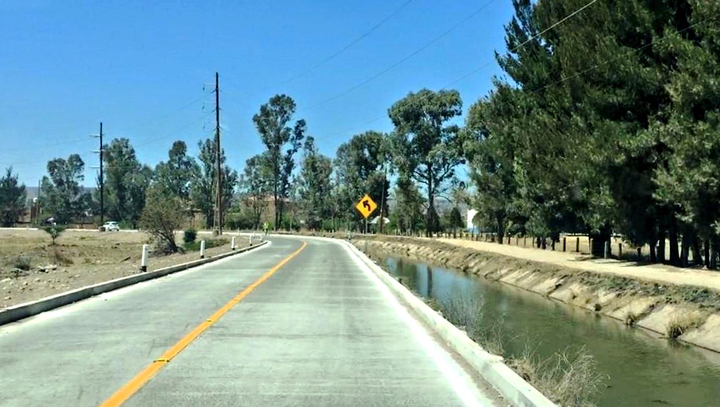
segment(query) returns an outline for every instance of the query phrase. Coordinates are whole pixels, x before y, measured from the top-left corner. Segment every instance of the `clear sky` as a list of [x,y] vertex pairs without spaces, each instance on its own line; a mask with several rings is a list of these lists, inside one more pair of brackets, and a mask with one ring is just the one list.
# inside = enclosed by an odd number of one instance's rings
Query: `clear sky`
[[[12,165],[24,183],[35,186],[46,171],[47,160],[79,152],[87,166],[85,185],[94,186],[97,161],[97,141],[89,137],[103,121],[107,141],[115,137],[129,137],[141,161],[153,166],[165,158],[173,140],[186,140],[191,154],[196,156],[198,140],[211,136],[214,125],[214,73],[220,72],[222,141],[230,165],[240,172],[247,158],[264,150],[251,119],[268,97],[281,92],[293,97],[299,107],[295,119],[304,118],[322,153],[332,156],[343,141],[366,130],[391,131],[386,109],[409,92],[425,88],[438,90],[449,84],[460,91],[466,109],[490,90],[492,77],[502,73],[494,61],[494,50],[505,50],[503,27],[513,16],[510,0],[412,0],[385,0],[157,1],[0,0],[0,168]],[[307,71],[372,29],[402,6],[397,13],[342,54],[311,71]],[[486,67],[459,81],[463,76],[489,63]]]

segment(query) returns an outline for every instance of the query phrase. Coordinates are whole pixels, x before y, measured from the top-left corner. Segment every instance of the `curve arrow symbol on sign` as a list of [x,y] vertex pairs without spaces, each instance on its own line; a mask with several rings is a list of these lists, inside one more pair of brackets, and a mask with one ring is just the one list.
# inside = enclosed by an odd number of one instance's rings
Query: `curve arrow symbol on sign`
[[369,200],[364,200],[362,203],[365,208],[369,211],[371,210],[371,207],[368,201]]

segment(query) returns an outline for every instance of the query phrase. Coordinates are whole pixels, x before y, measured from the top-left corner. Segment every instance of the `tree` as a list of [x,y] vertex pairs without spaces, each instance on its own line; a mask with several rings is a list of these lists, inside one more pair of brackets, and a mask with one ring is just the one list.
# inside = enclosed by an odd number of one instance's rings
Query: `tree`
[[308,137],[305,141],[299,181],[299,194],[304,205],[304,211],[308,228],[314,229],[318,229],[322,227],[322,221],[328,217],[330,213],[330,202],[332,163],[331,159],[319,153],[315,146],[313,137]]
[[458,207],[454,206],[450,212],[448,218],[448,225],[453,231],[453,237],[456,238],[457,236],[457,227],[462,229],[465,225],[464,220],[463,222],[462,216]]
[[5,227],[11,227],[22,217],[26,209],[26,189],[24,184],[19,184],[18,179],[18,174],[12,175],[12,167],[7,168],[5,176],[0,178],[0,207],[1,215],[0,223]]
[[48,162],[47,166],[48,176],[44,176],[41,181],[41,187],[42,195],[41,202],[46,211],[52,214],[58,224],[66,224],[75,217],[81,215],[87,208],[85,206],[87,200],[83,198],[83,190],[80,184],[84,179],[84,163],[78,154],[72,154],[67,159],[57,158]]
[[146,191],[150,184],[153,177],[152,169],[146,165],[142,165],[138,160],[134,149],[127,138],[113,139],[109,146],[105,146],[103,157],[105,168],[106,181],[104,187],[107,194],[107,211],[110,218],[117,221],[126,221],[136,228],[144,207],[146,198]]
[[[213,139],[207,139],[198,143],[199,149],[200,172],[196,180],[192,186],[190,194],[195,207],[204,215],[207,226],[214,224],[214,210],[217,180],[216,173],[216,145]],[[222,200],[221,204],[224,210],[230,208],[235,190],[238,183],[238,175],[236,171],[231,169],[226,163],[226,158],[224,149],[222,149],[220,156],[222,184],[221,196]]]
[[253,156],[247,160],[240,182],[241,191],[244,195],[243,205],[249,210],[252,225],[251,227],[256,230],[260,228],[261,219],[263,214],[267,208],[268,204],[267,199],[273,194],[272,179],[272,172],[266,153]]
[[292,129],[289,125],[297,106],[291,97],[284,95],[275,95],[267,103],[262,105],[259,112],[252,117],[260,137],[267,149],[267,158],[272,174],[272,180],[275,214],[275,229],[279,227],[282,216],[284,200],[288,197],[291,176],[295,165],[294,156],[300,148],[306,129],[306,124],[304,120],[298,120]]
[[396,129],[392,135],[394,160],[400,171],[424,186],[427,198],[426,225],[428,234],[439,230],[439,222],[434,203],[436,196],[444,191],[446,182],[454,177],[456,167],[464,162],[461,139],[458,125],[445,123],[462,113],[462,102],[457,91],[443,91],[435,92],[424,89],[416,93],[411,93],[403,99],[395,103],[389,110],[389,115]]
[[[387,202],[389,183],[386,178],[383,168],[390,160],[389,140],[386,134],[374,131],[369,131],[353,136],[350,140],[340,145],[333,164],[337,180],[338,201],[336,204],[341,212],[345,212],[348,220],[361,221],[361,217],[354,207],[358,200],[367,193],[379,206],[384,197]],[[387,215],[389,205],[385,204],[383,216]]]
[[396,205],[391,221],[396,224],[400,232],[407,233],[412,233],[424,227],[423,218],[423,208],[425,203],[423,198],[415,183],[408,177],[401,174],[399,178],[394,192]]
[[56,239],[65,231],[65,227],[61,226],[53,225],[54,226],[49,226],[44,228],[43,230],[51,237],[52,241],[52,245],[55,246],[56,244]]
[[170,192],[174,196],[180,199],[185,205],[189,202],[191,189],[192,184],[198,176],[200,171],[199,167],[193,158],[187,155],[187,147],[184,141],[179,140],[174,142],[168,153],[168,161],[159,163],[155,168],[156,181]]
[[501,244],[506,231],[514,221],[516,230],[524,230],[527,219],[517,215],[514,209],[520,198],[516,176],[517,166],[515,155],[519,148],[515,136],[517,132],[508,130],[518,111],[516,90],[498,84],[497,90],[487,98],[472,105],[468,113],[465,129],[465,149],[470,168],[470,178],[475,186],[476,192],[473,203],[478,215],[479,226],[496,233]]
[[147,201],[142,213],[140,224],[143,230],[147,231],[151,236],[154,241],[156,248],[164,253],[175,253],[179,251],[178,247],[175,240],[175,231],[181,228],[183,223],[184,215],[179,198],[175,197],[173,193],[162,186],[156,184],[149,188],[147,196]]

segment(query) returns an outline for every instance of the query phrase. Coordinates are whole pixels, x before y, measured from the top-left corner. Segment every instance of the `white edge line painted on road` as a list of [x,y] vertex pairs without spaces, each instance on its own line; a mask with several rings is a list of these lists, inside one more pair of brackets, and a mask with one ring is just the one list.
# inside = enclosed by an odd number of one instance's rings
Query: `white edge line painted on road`
[[418,343],[424,348],[435,364],[442,373],[453,390],[462,401],[465,406],[490,406],[495,404],[481,393],[470,376],[458,365],[444,349],[432,339],[430,335],[399,301],[390,290],[357,254],[353,252],[350,248],[343,244],[342,246],[367,277],[372,281],[386,299],[397,314],[410,329]]
[[87,298],[64,306],[53,309],[13,322],[4,325],[0,325],[0,334],[8,333],[16,329],[20,329],[27,324],[34,323],[38,323],[51,320],[73,312],[79,311],[86,305],[92,304],[95,301],[104,301],[110,298],[131,293],[136,290],[145,288],[150,285],[162,282],[167,281],[201,271],[212,266],[214,267],[231,260],[241,258],[253,253],[257,253],[272,245],[272,242],[268,241],[267,243],[257,248],[220,259],[212,262],[189,268],[180,272],[170,274],[157,278],[143,281],[96,295]]

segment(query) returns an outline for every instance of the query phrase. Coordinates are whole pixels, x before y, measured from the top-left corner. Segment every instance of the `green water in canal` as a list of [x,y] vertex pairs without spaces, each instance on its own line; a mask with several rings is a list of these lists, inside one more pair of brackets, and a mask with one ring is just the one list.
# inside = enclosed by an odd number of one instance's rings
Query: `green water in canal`
[[482,322],[486,327],[503,318],[504,345],[507,355],[520,355],[528,342],[537,349],[538,355],[544,359],[568,348],[585,346],[586,350],[596,358],[600,372],[609,376],[602,394],[596,401],[598,406],[608,407],[631,406],[720,406],[720,354],[685,345],[655,336],[639,328],[629,328],[619,322],[582,309],[553,301],[536,294],[472,275],[436,267],[394,256],[375,253],[393,274],[422,296],[435,299],[442,303],[450,297],[472,299],[473,303],[482,303]]

